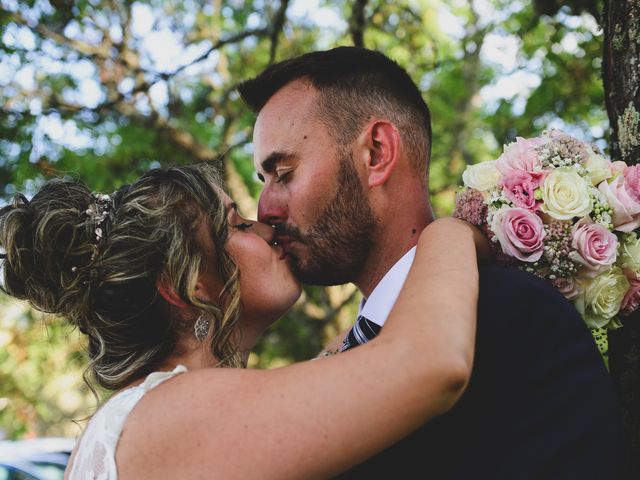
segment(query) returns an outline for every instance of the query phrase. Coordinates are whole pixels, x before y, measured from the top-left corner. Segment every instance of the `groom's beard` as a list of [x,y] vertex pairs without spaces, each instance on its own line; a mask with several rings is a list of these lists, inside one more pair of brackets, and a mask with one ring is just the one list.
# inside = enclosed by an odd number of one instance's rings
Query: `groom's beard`
[[283,226],[284,233],[297,243],[302,245],[302,251],[291,252],[291,263],[294,273],[303,283],[317,285],[337,285],[352,282],[362,271],[372,249],[376,221],[354,167],[352,158],[348,155],[343,155],[339,161],[338,187],[335,195],[328,203],[308,232],[302,233],[296,226]]

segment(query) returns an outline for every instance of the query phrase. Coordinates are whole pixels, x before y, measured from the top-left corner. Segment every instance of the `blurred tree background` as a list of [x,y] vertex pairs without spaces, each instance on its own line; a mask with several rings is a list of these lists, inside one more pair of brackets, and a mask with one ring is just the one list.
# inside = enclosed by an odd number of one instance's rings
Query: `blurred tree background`
[[[609,129],[601,74],[603,33],[600,23],[601,1],[575,1],[571,7],[551,1],[511,0],[248,0],[138,0],[0,0],[0,202],[6,202],[16,191],[32,194],[47,177],[65,175],[83,179],[93,190],[108,192],[155,166],[203,161],[222,161],[230,190],[244,215],[254,216],[260,185],[253,173],[251,139],[254,118],[235,93],[237,82],[258,73],[270,63],[302,52],[353,44],[381,50],[405,67],[421,88],[432,111],[434,140],[431,168],[431,192],[437,215],[449,214],[465,166],[498,157],[503,144],[556,126],[609,150]],[[73,424],[95,409],[95,401],[82,382],[83,342],[80,334],[66,326],[63,320],[41,315],[8,298],[0,297],[0,428],[6,437],[79,434],[79,426]],[[266,368],[314,356],[324,343],[352,322],[360,296],[352,285],[328,288],[308,287],[294,309],[269,332],[251,357],[251,366]]]

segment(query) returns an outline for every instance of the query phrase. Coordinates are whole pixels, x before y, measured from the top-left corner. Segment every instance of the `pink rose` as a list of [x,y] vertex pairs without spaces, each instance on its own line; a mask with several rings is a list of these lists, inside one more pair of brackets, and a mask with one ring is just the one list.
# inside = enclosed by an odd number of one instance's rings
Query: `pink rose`
[[556,288],[570,301],[574,300],[582,293],[582,289],[579,283],[575,279],[571,278],[558,278],[551,281],[552,285]]
[[546,235],[542,220],[534,213],[522,208],[504,208],[497,211],[494,215],[492,220],[491,229],[495,234],[499,242],[504,253],[526,262],[536,262],[542,255],[544,246],[543,241]]
[[613,161],[615,162],[611,162],[610,166],[612,174],[615,175],[619,173],[622,174],[627,167],[628,167],[626,163],[622,161]]
[[538,210],[539,206],[542,201],[536,201],[535,195],[535,191],[540,185],[544,179],[545,175],[543,172],[528,172],[517,170],[512,170],[501,178],[501,184],[506,195],[514,204],[517,207],[524,208],[528,210],[534,211]]
[[617,257],[617,251],[618,241],[616,236],[602,225],[580,221],[573,226],[572,233],[572,247],[575,251],[570,254],[571,258],[583,265],[592,272],[587,276],[593,277],[599,272],[605,269],[614,263]]
[[545,144],[546,140],[542,138],[538,137],[531,139],[525,139],[521,137],[517,137],[515,142],[513,142],[507,146],[502,154],[496,161],[496,167],[502,175],[507,175],[513,171],[536,172],[541,170],[541,163],[538,156],[537,148]]
[[619,175],[610,183],[604,181],[597,187],[606,198],[613,211],[613,225],[616,230],[624,232],[631,232],[640,226],[640,202],[635,199],[638,192],[638,172],[632,171],[627,175],[628,167],[623,175]]
[[624,170],[625,186],[628,194],[640,205],[640,163],[639,165],[630,166]]
[[628,316],[640,307],[640,278],[631,270],[625,270],[625,273],[630,284],[630,288],[623,298],[621,305],[621,313]]

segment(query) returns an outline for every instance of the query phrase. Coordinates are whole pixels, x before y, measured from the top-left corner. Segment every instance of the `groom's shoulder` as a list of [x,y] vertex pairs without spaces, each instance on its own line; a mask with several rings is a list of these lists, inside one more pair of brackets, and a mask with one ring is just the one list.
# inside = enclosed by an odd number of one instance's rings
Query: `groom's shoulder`
[[564,298],[557,290],[546,281],[532,274],[514,267],[510,267],[492,265],[480,267],[479,271],[481,295],[497,293],[503,295],[507,293],[518,296],[541,295],[550,295],[554,297],[558,295],[562,298]]
[[567,309],[572,312],[575,308],[561,293],[548,282],[532,274],[513,267],[508,267],[491,265],[481,267],[479,271],[480,275],[480,304],[508,309],[515,305],[519,312],[529,308],[538,311],[542,309],[554,309],[555,311]]

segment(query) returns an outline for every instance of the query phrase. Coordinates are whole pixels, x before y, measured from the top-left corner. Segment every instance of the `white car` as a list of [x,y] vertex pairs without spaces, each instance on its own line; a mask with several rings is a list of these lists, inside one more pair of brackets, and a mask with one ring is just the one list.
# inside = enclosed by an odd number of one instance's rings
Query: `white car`
[[62,480],[64,476],[64,471],[75,443],[75,439],[60,437],[49,437],[24,440],[6,440],[0,441],[0,480]]

